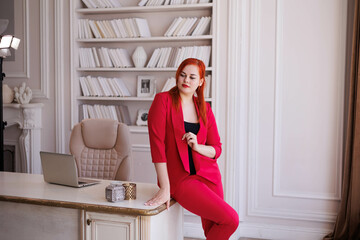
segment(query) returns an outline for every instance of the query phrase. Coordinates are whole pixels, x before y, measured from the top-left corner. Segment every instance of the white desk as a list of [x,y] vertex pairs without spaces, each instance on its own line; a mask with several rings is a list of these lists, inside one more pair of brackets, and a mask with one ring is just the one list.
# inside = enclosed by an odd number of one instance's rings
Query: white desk
[[42,175],[0,172],[0,225],[1,239],[101,239],[162,240],[183,240],[182,227],[183,217],[182,210],[179,204],[172,200],[170,210],[166,211],[165,205],[153,207],[145,206],[144,202],[157,192],[158,187],[153,184],[137,183],[137,200],[126,200],[115,203],[108,202],[105,198],[105,188],[111,181],[104,180],[99,184],[82,188],[75,188],[45,183]]

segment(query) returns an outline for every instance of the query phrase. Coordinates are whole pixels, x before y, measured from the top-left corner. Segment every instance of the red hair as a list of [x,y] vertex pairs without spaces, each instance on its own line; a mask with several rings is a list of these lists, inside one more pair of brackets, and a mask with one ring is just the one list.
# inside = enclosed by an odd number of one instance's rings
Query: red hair
[[[204,96],[204,89],[206,84],[205,79],[205,66],[203,62],[201,60],[193,58],[187,58],[180,64],[177,70],[176,75],[176,85],[179,77],[184,68],[188,65],[193,65],[198,67],[199,74],[199,78],[203,80],[203,84],[196,89],[196,92],[197,98],[194,98],[196,104],[199,110],[199,116],[205,125],[206,125],[207,121],[206,114],[206,104]],[[175,107],[178,111],[180,107],[180,96],[178,87],[176,86],[172,88],[169,92],[172,98],[172,103],[174,107]]]

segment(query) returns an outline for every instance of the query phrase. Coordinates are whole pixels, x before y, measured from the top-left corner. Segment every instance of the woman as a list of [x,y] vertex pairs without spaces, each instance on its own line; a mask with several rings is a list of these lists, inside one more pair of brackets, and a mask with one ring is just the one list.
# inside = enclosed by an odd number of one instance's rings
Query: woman
[[209,104],[204,101],[205,75],[205,67],[203,62],[197,59],[189,58],[181,63],[176,73],[176,86],[168,92],[160,93],[156,95],[148,114],[148,123],[152,160],[155,165],[160,189],[154,197],[144,204],[150,206],[166,203],[168,209],[171,196],[184,208],[197,215],[201,216],[204,233],[208,240],[215,240],[228,239],[237,228],[239,221],[238,216],[234,209],[223,200],[223,192],[220,173],[216,159],[221,155],[221,144],[214,116]]

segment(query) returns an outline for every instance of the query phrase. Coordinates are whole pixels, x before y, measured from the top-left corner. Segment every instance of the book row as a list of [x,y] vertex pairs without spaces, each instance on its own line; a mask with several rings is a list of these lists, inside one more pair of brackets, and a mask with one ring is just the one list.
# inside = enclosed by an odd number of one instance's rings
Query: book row
[[98,68],[96,67],[113,68],[111,67],[120,68],[132,67],[134,66],[129,54],[126,49],[118,48],[114,49],[104,48],[105,47],[97,48],[94,47],[90,48],[79,48],[80,67],[85,68]]
[[[183,60],[190,57],[199,59],[203,61],[206,67],[208,67],[210,62],[211,52],[211,46],[187,46],[185,47],[176,47],[156,48],[153,52],[146,66],[148,68],[157,68],[178,67]],[[133,62],[129,54],[126,49],[118,48],[113,49],[111,48],[103,48],[105,47],[97,48],[94,47],[90,48],[79,48],[79,60],[81,68],[123,68],[134,67]]]
[[188,46],[184,47],[176,47],[156,48],[153,53],[148,63],[147,64],[147,68],[155,68],[178,67],[182,61],[190,57],[199,59],[203,61],[206,67],[208,67],[210,62],[211,50],[211,46]]
[[131,125],[130,114],[127,106],[125,105],[100,105],[96,104],[94,105],[82,104],[84,105],[80,105],[80,120],[91,118],[94,119],[111,119],[124,123],[128,125]]
[[147,20],[143,18],[127,18],[125,19],[101,20],[80,19],[78,22],[78,35],[80,39],[103,38],[130,38],[147,37],[151,37],[151,35]]
[[[161,92],[165,92],[168,91],[176,85],[176,79],[173,77],[169,77],[171,78],[168,78],[163,87],[161,91]],[[205,98],[209,98],[210,96],[210,91],[211,79],[211,75],[207,75],[206,77],[205,75],[205,83],[204,96]]]
[[131,96],[131,95],[128,89],[124,83],[121,78],[113,78],[95,77],[87,76],[85,77],[80,77],[79,79],[81,90],[83,96],[87,96],[110,97],[122,97]]
[[120,0],[82,0],[82,1],[88,9],[89,8],[117,8],[122,7]]
[[171,36],[197,36],[209,34],[210,30],[211,22],[211,17],[203,17],[199,18],[195,17],[179,17],[174,19],[167,31],[165,32],[164,36],[170,37]]
[[209,0],[141,0],[138,4],[138,6],[153,6],[168,5],[172,5],[189,4],[205,3],[209,3],[211,1]]

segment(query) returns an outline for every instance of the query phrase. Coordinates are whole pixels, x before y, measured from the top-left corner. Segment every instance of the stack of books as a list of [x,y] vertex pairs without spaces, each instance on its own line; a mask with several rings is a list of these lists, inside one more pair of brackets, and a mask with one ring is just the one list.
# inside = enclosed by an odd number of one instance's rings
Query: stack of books
[[80,19],[78,22],[78,34],[80,39],[103,38],[128,38],[147,37],[151,37],[151,35],[147,20],[143,18],[127,18],[125,19],[101,20]]
[[210,62],[211,46],[188,46],[186,47],[176,47],[156,48],[153,53],[147,65],[147,68],[158,68],[175,67],[175,68],[179,66],[181,62],[187,58],[195,58],[199,59],[203,61],[206,67],[208,67]]
[[120,0],[82,0],[82,1],[88,9],[89,8],[117,8],[122,6],[120,2]]
[[131,125],[131,123],[129,111],[127,106],[123,105],[116,105],[118,106],[110,105],[92,105],[84,104],[80,106],[80,118],[81,120],[90,118],[95,119],[111,119],[124,123],[128,125]]
[[113,78],[95,77],[88,76],[84,77],[80,77],[79,79],[82,95],[83,96],[92,97],[90,96],[103,97],[127,97],[131,96],[131,94],[125,84],[122,80],[121,78]]
[[96,68],[100,67],[109,68],[115,67],[116,68],[125,68],[134,66],[129,54],[126,49],[119,48],[113,49],[103,47],[99,48],[92,47],[92,48],[79,48],[80,68]]
[[[161,92],[165,92],[170,90],[172,88],[176,86],[176,79],[173,77],[169,77],[171,78],[168,78],[163,87],[161,91]],[[210,96],[211,77],[211,75],[208,75],[206,76],[205,77],[205,81],[206,83],[204,91],[204,96],[205,98],[209,98]]]
[[208,3],[211,1],[209,0],[141,0],[138,4],[138,6],[153,6],[168,5],[172,5],[189,4],[204,3]]
[[202,35],[209,34],[210,30],[211,22],[211,17],[201,17],[200,19],[196,17],[189,17],[187,18],[183,17],[179,17],[174,19],[167,31],[165,32],[164,36],[170,37],[171,36],[197,36]]

